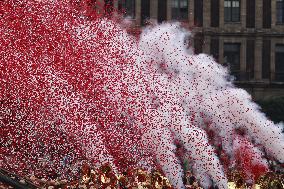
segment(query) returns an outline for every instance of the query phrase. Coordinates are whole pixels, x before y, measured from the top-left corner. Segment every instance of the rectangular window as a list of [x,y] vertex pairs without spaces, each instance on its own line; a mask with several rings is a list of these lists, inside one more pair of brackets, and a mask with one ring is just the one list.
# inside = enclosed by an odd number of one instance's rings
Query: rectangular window
[[263,28],[271,28],[271,0],[263,0]]
[[119,0],[118,3],[118,10],[123,13],[124,13],[125,17],[129,17],[133,19],[135,18],[135,0]]
[[219,27],[219,6],[220,6],[219,4],[220,0],[211,0],[211,27]]
[[284,82],[284,44],[278,45],[276,45],[275,58],[275,80],[277,81]]
[[270,63],[271,47],[271,41],[266,39],[264,40],[263,40],[262,57],[262,78],[265,79],[270,79]]
[[166,20],[167,20],[167,0],[158,0],[158,22],[160,23]]
[[277,15],[277,23],[282,24],[284,23],[284,1],[282,0],[277,0],[276,3],[276,7],[277,11],[276,9]]
[[[170,1],[172,2],[171,6],[172,10],[172,19],[175,20],[188,20],[188,0],[174,0]],[[164,1],[166,0],[162,0],[160,1]]]
[[147,20],[150,18],[150,0],[142,0],[141,3],[141,25],[145,25]]
[[224,43],[224,65],[229,67],[230,71],[233,76],[235,76],[236,80],[240,80],[240,43]]
[[213,38],[211,39],[210,48],[210,54],[214,57],[217,62],[218,62],[219,56],[219,39],[217,38]]
[[194,52],[195,54],[199,54],[202,53],[203,49],[204,39],[204,37],[202,33],[197,33],[194,37]]
[[255,53],[255,41],[253,40],[247,40],[246,49],[246,80],[250,80],[254,78],[254,69]]
[[195,0],[194,3],[194,24],[199,27],[202,26],[203,26],[203,0]]
[[247,0],[246,3],[246,27],[249,28],[254,28],[255,26],[255,0]]
[[225,0],[224,3],[224,21],[227,22],[240,22],[240,0]]

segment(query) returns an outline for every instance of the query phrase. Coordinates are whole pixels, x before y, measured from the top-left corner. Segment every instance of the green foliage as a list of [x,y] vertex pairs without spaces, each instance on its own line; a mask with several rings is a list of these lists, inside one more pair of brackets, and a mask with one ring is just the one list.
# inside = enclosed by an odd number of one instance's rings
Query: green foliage
[[280,122],[280,121],[284,122],[284,97],[277,97],[279,98],[274,98],[257,101],[257,103],[261,106],[262,110],[270,119],[276,123]]

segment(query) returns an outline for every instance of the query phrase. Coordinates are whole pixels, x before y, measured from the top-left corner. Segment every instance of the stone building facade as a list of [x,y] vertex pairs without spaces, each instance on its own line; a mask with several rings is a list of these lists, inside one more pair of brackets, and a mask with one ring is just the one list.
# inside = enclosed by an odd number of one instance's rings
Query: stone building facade
[[236,79],[235,83],[250,92],[255,99],[269,98],[271,97],[284,96],[284,0],[120,0],[116,1],[106,0],[97,0],[104,3],[113,5],[116,9],[125,10],[125,14],[131,18],[137,26],[144,25],[150,19],[160,22],[176,20],[182,22],[184,26],[193,31],[195,35],[192,44],[196,53],[206,53],[212,55],[220,64],[224,64],[229,67]]

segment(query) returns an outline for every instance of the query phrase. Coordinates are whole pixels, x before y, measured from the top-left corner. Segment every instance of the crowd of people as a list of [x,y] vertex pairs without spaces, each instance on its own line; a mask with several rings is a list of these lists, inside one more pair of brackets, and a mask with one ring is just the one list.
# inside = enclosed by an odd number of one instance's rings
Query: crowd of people
[[[174,187],[170,184],[169,180],[165,177],[161,171],[154,170],[150,173],[144,170],[138,168],[134,169],[129,169],[121,174],[116,174],[115,172],[109,164],[105,164],[98,169],[92,169],[87,163],[83,163],[81,167],[80,174],[77,180],[71,181],[64,180],[60,180],[56,178],[42,179],[31,176],[28,180],[41,188],[46,189],[174,189]],[[229,189],[284,189],[284,174],[280,174],[269,172],[261,177],[253,184],[247,183],[243,178],[240,172],[236,171],[232,171],[228,176],[229,181],[228,186]],[[184,174],[184,183],[187,189],[202,189],[198,181],[193,174],[189,171]],[[0,189],[13,188],[0,182]],[[213,186],[208,189],[218,189],[218,186]],[[25,182],[23,179],[21,182]]]
[[[61,187],[65,189],[69,188],[96,189],[174,189],[174,187],[170,184],[169,180],[165,177],[161,171],[154,170],[150,173],[144,170],[138,168],[136,169],[130,169],[123,173],[119,175],[117,175],[109,164],[105,164],[96,170],[91,168],[88,164],[83,164],[80,173],[80,178],[79,180],[61,185]],[[236,171],[232,171],[229,175],[229,180],[228,185],[229,189],[284,189],[284,175],[270,172],[262,176],[253,184],[247,183],[240,172]],[[189,171],[187,171],[184,176],[184,183],[187,189],[202,189],[198,181],[194,175]],[[212,186],[208,189],[218,189],[218,186]],[[49,184],[49,189],[53,188]],[[57,188],[54,184],[53,189]]]
[[[106,164],[102,166],[98,169],[93,169],[87,164],[83,164],[80,172],[80,179],[76,181],[67,183],[60,186],[65,189],[69,188],[96,189],[135,189],[133,188],[141,189],[145,189],[149,188],[154,189],[173,189],[168,179],[164,176],[158,171],[153,171],[151,174],[146,171],[141,169],[130,169],[126,171],[119,175],[117,175],[110,165]],[[53,189],[57,188],[55,185]]]

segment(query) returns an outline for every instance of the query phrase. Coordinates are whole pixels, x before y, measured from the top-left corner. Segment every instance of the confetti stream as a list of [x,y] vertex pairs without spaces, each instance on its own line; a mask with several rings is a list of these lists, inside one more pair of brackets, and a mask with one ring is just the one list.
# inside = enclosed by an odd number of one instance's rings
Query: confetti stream
[[[76,176],[79,164],[86,160],[97,168],[108,161],[117,173],[125,171],[129,168],[140,167],[150,170],[160,167],[175,188],[181,189],[185,187],[182,181],[183,175],[182,162],[187,159],[194,173],[204,188],[208,188],[211,184],[217,184],[221,188],[227,188],[227,180],[226,173],[230,166],[237,166],[247,177],[255,179],[260,176],[258,171],[268,172],[267,157],[263,157],[263,151],[280,162],[284,162],[284,138],[281,132],[283,125],[274,123],[267,119],[245,90],[236,88],[227,68],[215,62],[213,58],[204,54],[195,55],[185,39],[190,37],[191,33],[182,29],[178,23],[169,23],[145,27],[138,38],[129,35],[117,18],[105,18],[93,9],[93,4],[86,0],[5,0],[0,2],[0,152],[0,165],[23,175],[33,175],[48,177],[55,174],[63,178],[71,179]],[[177,146],[181,147],[182,155],[178,155]],[[240,155],[243,150],[245,155]]]

